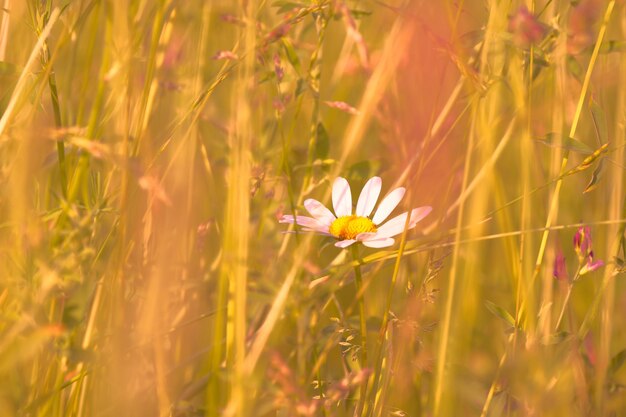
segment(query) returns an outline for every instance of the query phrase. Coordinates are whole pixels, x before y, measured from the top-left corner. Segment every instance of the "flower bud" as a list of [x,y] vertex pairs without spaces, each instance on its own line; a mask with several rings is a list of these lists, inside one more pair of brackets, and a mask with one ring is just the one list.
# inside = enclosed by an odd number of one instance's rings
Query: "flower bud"
[[553,270],[553,275],[555,279],[560,280],[569,280],[569,276],[567,270],[567,268],[564,255],[563,255],[562,251],[558,250],[555,258]]

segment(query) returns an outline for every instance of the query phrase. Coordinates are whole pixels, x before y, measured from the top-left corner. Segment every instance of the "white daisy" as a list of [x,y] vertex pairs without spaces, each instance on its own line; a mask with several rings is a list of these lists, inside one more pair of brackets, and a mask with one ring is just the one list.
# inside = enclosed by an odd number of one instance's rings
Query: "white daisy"
[[[339,177],[333,183],[332,199],[335,215],[319,201],[312,199],[304,200],[304,206],[312,217],[302,216],[284,215],[279,222],[303,226],[303,231],[310,231],[336,238],[335,246],[344,248],[361,241],[366,247],[379,248],[391,246],[394,242],[393,236],[403,233],[409,211],[401,214],[386,222],[387,218],[400,202],[406,191],[404,187],[397,188],[389,193],[380,203],[375,213],[371,216],[381,191],[382,181],[380,177],[374,177],[367,181],[357,201],[356,210],[353,210],[351,192],[350,187],[346,179]],[[431,212],[432,208],[427,206],[411,209],[409,223],[407,229],[411,229]]]

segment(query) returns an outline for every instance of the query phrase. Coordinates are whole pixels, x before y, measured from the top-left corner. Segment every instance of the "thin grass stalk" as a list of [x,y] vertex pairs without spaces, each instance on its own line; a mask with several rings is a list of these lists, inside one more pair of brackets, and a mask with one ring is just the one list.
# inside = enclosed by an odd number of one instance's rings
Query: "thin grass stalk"
[[[100,65],[98,89],[97,88],[95,99],[91,109],[86,131],[86,138],[90,140],[95,140],[101,120],[104,104],[104,100],[107,87],[106,75],[109,69],[111,58],[111,52],[105,48],[102,53],[102,61]],[[80,155],[78,163],[71,178],[67,195],[67,200],[68,204],[72,204],[78,197],[79,192],[86,183],[85,177],[89,168],[90,157],[89,153],[85,152]],[[110,15],[111,11],[106,9],[104,5],[105,11],[103,12],[107,15],[105,26],[105,39],[111,39],[112,24]]]
[[[378,272],[379,272],[383,265],[383,263],[378,263],[371,271],[369,275],[371,278],[364,280],[360,291],[355,296],[353,300],[348,307],[344,309],[343,314],[344,317],[349,317],[357,307],[358,301],[365,292]],[[308,379],[311,379],[316,373],[320,371],[321,367],[338,340],[334,340],[333,338],[329,338],[314,364],[311,371]],[[356,266],[358,263],[352,260],[346,264],[348,267],[345,273],[347,273]],[[367,264],[362,258],[358,264]],[[341,272],[337,272],[337,275],[345,275],[343,271]],[[333,295],[331,299],[336,299]]]
[[[560,33],[556,40],[557,45],[555,54],[557,58],[555,64],[553,87],[554,90],[553,95],[556,103],[564,103],[566,91],[564,85],[568,77],[566,60],[567,54],[567,41],[565,33]],[[554,305],[554,295],[553,284],[554,280],[551,269],[547,269],[544,273],[543,280],[542,310],[541,337],[546,342],[550,335],[550,330],[554,313],[552,308],[544,308],[550,304]],[[564,110],[563,106],[555,106],[551,119],[552,129],[560,132],[565,128],[564,115]],[[551,152],[549,172],[551,177],[559,176],[558,175],[561,164],[561,156],[559,152]],[[549,254],[548,262],[554,262],[556,254],[553,249]],[[532,269],[528,269],[525,273],[524,277],[532,279]],[[555,10],[550,10],[551,16],[558,12]],[[518,309],[516,309],[516,318],[521,306],[518,305]],[[526,287],[529,288],[533,285],[529,282]],[[543,8],[546,9],[547,5]]]
[[[289,159],[289,155],[291,151],[291,142],[285,134],[283,126],[283,118],[277,109],[275,115],[278,133],[281,140],[282,150],[280,167],[285,178],[289,205],[292,213],[296,213],[296,200],[293,182],[292,180],[293,174]],[[280,82],[276,81],[276,89],[279,97],[282,99],[283,95],[280,86]],[[298,229],[294,227],[289,228],[295,230],[296,240],[299,241],[299,234]]]
[[[539,228],[533,228],[521,231],[505,232],[463,239],[458,242],[461,244],[467,244],[511,237],[517,237],[523,234],[536,233],[543,233],[546,229],[541,227]],[[426,252],[432,250],[451,247],[456,244],[452,242],[424,244],[422,241],[407,241],[407,248],[402,255],[406,256],[417,253]],[[612,219],[603,221],[580,223],[575,223],[564,225],[554,225],[549,230],[554,231],[578,228],[584,226],[594,226],[620,224],[626,223],[626,218]],[[381,252],[366,256],[363,260],[364,264],[368,264],[378,262],[383,262],[397,257],[397,250],[393,251],[389,251]],[[352,265],[351,261],[350,263],[338,265],[328,269],[328,272],[332,272],[341,267],[346,267],[346,265]],[[458,228],[453,228],[443,236],[456,234]],[[462,228],[462,230],[469,230],[471,226]]]
[[376,396],[373,411],[375,416],[382,416],[383,410],[385,409],[387,398],[390,393],[391,382],[398,369],[399,361],[397,358],[394,362],[393,342],[394,334],[394,327],[390,326],[385,334],[385,342],[389,347],[389,354],[382,357],[382,369],[386,369],[387,371],[383,373],[380,383],[380,387]]
[[[549,210],[545,225],[545,229],[541,239],[538,253],[536,259],[533,274],[529,282],[528,289],[532,286],[536,278],[540,273],[551,225],[556,219],[558,208],[558,202],[563,180],[563,175],[566,171],[567,164],[569,159],[569,149],[566,149],[563,156],[561,166],[555,188],[550,201]],[[607,27],[610,18],[615,4],[615,0],[611,0],[606,9],[602,23],[587,69],[579,97],[577,106],[569,133],[569,137],[575,137],[576,132],[589,86],[591,77]],[[525,313],[526,305],[523,301],[516,321]]]
[[555,331],[558,331],[558,327],[559,328],[565,313],[566,309],[569,304],[569,302],[574,284],[573,285],[573,282],[568,285],[568,288],[563,303],[560,313],[559,313],[555,327]]
[[[379,333],[379,338],[374,363],[375,369],[371,392],[374,397],[374,406],[372,410],[372,415],[377,416],[382,412],[382,400],[381,402],[382,393],[378,389],[380,382],[383,367],[384,347],[386,336],[388,329],[389,319],[393,296],[400,268],[401,261],[406,245],[407,230],[411,216],[407,216],[405,221],[404,230],[401,236],[400,244],[387,294],[383,316]],[[368,415],[366,411],[365,415]]]
[[[524,114],[523,73],[519,74],[512,69],[519,62],[513,58],[512,64],[506,62],[506,45],[497,34],[506,31],[508,4],[492,2],[487,29],[480,60],[480,77],[487,80],[502,77],[513,77],[509,85],[516,91],[515,78],[519,77],[522,93],[516,95],[513,102],[515,106],[514,115],[509,122],[503,135],[493,129],[506,119],[502,109],[505,108],[510,91],[497,82],[490,86],[481,98],[477,100],[478,120],[475,134],[480,135],[481,141],[475,145],[481,158],[475,162],[480,168],[467,187],[461,197],[467,199],[466,219],[479,223],[467,232],[472,236],[480,236],[488,223],[480,221],[486,211],[489,198],[489,189],[492,188],[496,202],[505,201],[510,184],[503,172],[496,172],[496,161],[503,159],[504,151],[514,136],[514,128],[523,121]],[[454,336],[455,343],[458,347],[456,361],[461,361],[465,358],[463,348],[469,346],[473,341],[472,329],[477,325],[475,320],[481,309],[481,291],[484,287],[477,285],[473,279],[481,275],[480,261],[495,256],[483,246],[481,250],[477,247],[465,254],[462,273],[457,292],[464,295],[459,300],[458,321],[459,325]],[[494,219],[494,227],[506,230],[512,227],[513,222],[509,213],[504,212]],[[517,252],[512,242],[502,248],[508,253],[511,264],[512,276],[517,268],[516,258]],[[490,391],[491,395],[499,376],[497,370]],[[489,392],[484,404],[488,409]],[[451,382],[449,387],[454,387],[455,393],[457,384]],[[473,199],[468,199],[471,192]],[[505,356],[508,349],[505,345]],[[448,409],[453,412],[454,407]],[[449,396],[452,400],[457,398]]]
[[[455,236],[451,267],[448,280],[448,292],[442,321],[441,334],[438,345],[437,352],[438,359],[435,374],[432,409],[435,416],[439,416],[441,408],[441,400],[444,388],[445,370],[445,366],[449,341],[449,337],[456,286],[456,281],[460,250],[461,230],[464,217],[465,205],[465,199],[461,199],[458,210]],[[468,136],[468,142],[466,149],[463,178],[461,188],[461,195],[465,194],[469,182],[471,157],[474,146],[475,127],[477,108],[477,103],[472,109],[471,124]]]
[[[354,264],[355,284],[358,299],[360,323],[361,345],[360,349],[361,353],[361,367],[364,371],[368,366],[367,330],[367,321],[364,296],[363,291],[363,280],[361,270],[361,262],[358,244],[353,244],[350,249]],[[361,416],[366,399],[368,378],[364,378],[361,386],[360,395],[356,406],[354,416]]]
[[52,29],[60,15],[59,9],[55,8],[50,15],[48,22],[39,35],[37,43],[33,48],[16,84],[8,104],[0,120],[0,136],[3,135],[14,113],[17,109],[17,105],[22,98],[23,90],[25,90],[30,72],[46,41]]
[[[170,356],[166,352],[162,338],[152,336],[161,333],[165,327],[170,325],[166,312],[160,314],[160,307],[165,301],[162,296],[167,290],[168,277],[166,272],[172,263],[181,264],[181,268],[176,268],[177,274],[184,276],[185,254],[185,247],[186,239],[178,237],[184,233],[172,236],[170,229],[187,231],[186,216],[182,216],[175,220],[166,218],[160,223],[158,213],[158,206],[152,193],[148,193],[145,198],[145,211],[143,216],[144,230],[141,243],[143,251],[142,265],[143,269],[142,273],[149,277],[145,298],[140,316],[138,330],[141,340],[146,340],[146,347],[152,355],[152,365],[154,369],[154,376],[151,382],[156,397],[155,406],[159,416],[170,415],[172,401],[168,387],[168,360]],[[181,146],[169,155],[169,166],[175,165],[178,169],[176,171],[177,177],[165,183],[165,175],[161,175],[159,181],[172,187],[178,184],[184,196],[184,186],[191,186],[190,178],[185,177],[186,170],[194,165],[188,160],[184,160],[186,155],[180,155]],[[172,30],[172,21],[168,20],[163,27],[162,40],[166,42]],[[187,133],[181,142],[188,146],[193,146],[193,141]],[[182,260],[177,253],[170,253],[171,247],[181,247]],[[185,203],[180,201],[180,210],[183,214],[186,210]],[[157,63],[162,62],[162,52],[156,58]],[[174,17],[175,9],[170,13]],[[176,343],[175,339],[172,344]]]
[[[124,288],[128,279],[126,270],[127,256],[134,244],[132,240],[131,207],[131,198],[130,194],[132,174],[130,170],[131,140],[132,98],[133,94],[132,83],[128,82],[122,87],[119,95],[123,103],[116,127],[120,133],[121,139],[120,159],[122,163],[120,175],[117,208],[120,212],[119,223],[117,227],[118,243],[114,252],[114,261],[111,274],[105,282],[105,287],[108,291],[113,312],[107,321],[108,328],[116,331],[123,327],[127,315],[125,305]],[[113,44],[134,37],[134,27],[128,24],[135,16],[129,16],[119,7],[114,7],[110,13],[105,14],[106,18],[111,20],[112,29],[109,37],[104,39]],[[121,58],[124,77],[132,80],[133,70],[131,54],[127,53]],[[98,14],[104,10],[108,11],[103,6],[98,8]]]
[[[526,118],[525,130],[521,140],[522,140],[520,156],[520,164],[522,168],[522,192],[523,198],[521,203],[520,226],[520,230],[526,230],[531,222],[532,211],[530,207],[530,199],[528,195],[528,191],[530,187],[530,167],[532,163],[532,159],[528,157],[532,152],[531,142],[532,140],[532,110],[533,101],[532,90],[534,74],[533,74],[535,46],[531,45],[529,49],[529,60],[527,78],[525,85],[526,93],[524,107]],[[525,235],[520,235],[519,261],[520,265],[518,279],[518,289],[526,289],[529,285],[521,285],[529,276],[529,264],[527,261],[532,255],[525,250],[530,248],[530,242],[525,239]],[[535,304],[535,297],[533,291],[518,293],[516,296],[516,312],[519,309],[521,300],[530,300],[531,303]],[[527,322],[525,326],[521,323],[517,322],[514,330],[513,345],[513,354],[515,354],[515,348],[517,344],[518,329],[522,327],[528,329],[528,320],[534,321],[536,315],[530,314],[525,317]],[[552,281],[549,282],[549,289],[544,280],[542,299],[542,303],[546,303],[552,296],[551,291],[552,285]],[[549,333],[550,322],[549,317],[543,317],[544,325],[541,329],[545,338]]]
[[318,37],[316,48],[311,56],[309,70],[309,84],[313,97],[313,107],[312,111],[307,155],[306,170],[300,194],[299,200],[301,201],[312,180],[314,159],[318,133],[320,98],[320,85],[322,56],[327,24],[331,17],[324,14],[323,10],[319,10],[315,17],[315,21]]
[[[504,365],[508,357],[508,350],[505,350],[504,354],[501,357],[495,374],[492,383],[490,387],[481,411],[480,417],[486,417],[495,394],[498,382]],[[515,341],[515,332],[509,336],[507,344],[510,344]]]
[[[605,291],[609,284],[615,278],[607,272],[614,267],[612,262],[607,269],[606,267],[604,276],[599,288],[595,295],[590,307],[585,316],[578,330],[577,335],[579,340],[584,340],[591,329],[592,324],[598,312]],[[620,220],[620,226],[612,246],[610,253],[619,258],[622,242],[622,238],[626,229],[626,222]],[[622,203],[622,217],[626,219],[626,196],[625,196]]]
[[[607,372],[611,359],[610,355],[615,316],[615,281],[614,276],[615,264],[611,263],[604,269],[603,283],[607,282],[604,287],[601,310],[600,341],[598,356],[598,365],[596,369],[594,392],[594,404],[599,416],[607,416],[607,403],[610,395],[607,391]],[[626,55],[622,54],[618,72],[621,76],[617,88],[617,101],[614,113],[617,117],[614,123],[614,145],[616,150],[614,157],[616,161],[624,161],[624,144],[626,132]],[[621,211],[623,217],[626,210],[620,207],[624,198],[624,169],[617,164],[613,164],[610,175],[610,198],[607,210],[607,216],[619,216]],[[611,227],[607,234],[606,247],[614,257],[618,257],[624,243],[624,225],[618,227]],[[622,39],[626,34],[626,16],[622,12],[621,27]]]
[[[365,131],[369,125],[376,108],[392,78],[397,67],[400,63],[401,54],[397,54],[397,50],[407,50],[412,38],[414,28],[405,17],[399,16],[389,32],[384,45],[380,60],[381,64],[377,66],[368,81],[358,107],[359,113],[352,118],[347,129],[340,157],[331,173],[331,177],[337,177],[347,161],[363,138]],[[330,191],[324,197],[328,199]]]
[[4,0],[2,4],[2,16],[0,19],[0,61],[5,61],[6,57],[6,50],[8,39],[10,20],[11,15],[10,0]]
[[[390,81],[393,73],[400,61],[396,51],[407,47],[411,39],[412,29],[401,16],[395,22],[386,40],[381,59],[381,65],[377,66],[368,82],[358,108],[360,112],[352,119],[347,131],[346,138],[341,156],[332,172],[331,177],[337,176],[345,164],[348,157],[361,140],[376,106],[380,100],[383,92]],[[258,334],[246,359],[246,368],[249,373],[254,369],[264,346],[278,319],[278,315],[284,308],[285,299],[293,284],[298,265],[294,264],[283,283],[268,315]],[[277,256],[282,256],[286,250],[290,235],[286,233]],[[310,235],[300,243],[300,250],[306,251],[310,246],[312,237]],[[313,368],[316,373],[321,363],[320,359]],[[329,190],[325,195],[324,200],[328,199],[330,195]],[[321,358],[325,357],[322,352]]]
[[[272,305],[264,321],[259,328],[249,350],[244,362],[245,375],[249,376],[253,372],[273,330],[285,308],[285,306],[289,292],[301,268],[305,258],[305,255],[310,249],[312,235],[310,234],[302,242],[299,246],[300,251],[294,258],[291,267],[287,273],[282,285],[273,300]],[[317,368],[313,367],[314,372],[317,372]]]
[[[56,128],[60,129],[63,125],[59,101],[55,72],[50,61],[50,51],[46,41],[43,48],[41,60],[44,67],[50,65],[50,70],[48,76],[48,83],[50,91],[50,96],[52,104],[54,119]],[[65,145],[62,138],[57,140],[56,144],[62,195],[65,197],[67,196],[67,171],[65,153]]]
[[[479,186],[486,177],[489,170],[493,168],[493,167],[500,157],[513,135],[514,130],[513,129],[517,123],[517,117],[513,117],[510,122],[502,138],[499,142],[497,146],[488,157],[484,164],[481,164],[481,168],[468,185],[454,202],[450,205],[446,211],[444,218],[449,217],[461,204],[465,203],[468,198],[472,194],[474,190],[479,189]],[[491,217],[489,216],[483,220],[487,220]],[[478,223],[482,224],[483,222]]]
[[[527,230],[530,220],[528,216],[529,212],[529,195],[528,190],[530,181],[529,166],[531,150],[530,146],[531,134],[532,73],[533,63],[533,46],[531,45],[529,53],[531,57],[528,71],[525,82],[523,72],[520,77],[516,72],[511,72],[509,76],[513,77],[517,83],[511,83],[521,90],[517,95],[517,101],[521,101],[520,108],[526,121],[519,145],[521,149],[519,153],[521,170],[522,186],[522,197],[521,212],[519,220],[521,225],[520,230]],[[521,289],[526,288],[522,284],[524,275],[525,259],[525,248],[528,244],[529,238],[526,233],[519,233],[517,243],[508,239],[504,243],[511,260],[511,276],[515,278],[512,287],[515,287],[515,306],[516,312],[523,296]],[[481,417],[485,417],[489,411],[504,366],[508,358],[515,355],[515,347],[520,325],[516,323],[512,333],[507,339],[504,351],[501,356],[486,397],[481,412]],[[499,217],[500,223],[505,230],[512,228],[512,222],[507,212],[503,211]],[[503,198],[502,193],[498,193],[498,205]],[[515,65],[521,66],[522,62],[514,58]]]
[[146,64],[145,80],[141,96],[138,104],[139,108],[136,117],[133,132],[131,135],[134,141],[132,155],[137,155],[141,144],[141,139],[147,125],[148,113],[150,98],[154,96],[153,89],[157,87],[154,82],[156,73],[157,63],[157,54],[162,32],[166,19],[165,8],[166,10],[166,0],[158,0],[156,3],[155,15],[152,27],[152,33],[149,52]]
[[[251,152],[252,122],[250,104],[250,97],[253,81],[255,58],[256,6],[254,2],[242,1],[241,7],[245,10],[246,20],[244,44],[245,56],[243,64],[238,71],[236,97],[233,103],[233,114],[235,114],[235,125],[229,137],[230,147],[230,167],[228,181],[229,187],[226,208],[223,246],[225,255],[221,271],[222,279],[229,281],[228,312],[226,335],[227,346],[226,353],[227,369],[232,369],[233,377],[227,414],[239,417],[246,415],[248,401],[245,388],[249,385],[245,369],[246,349],[246,323],[248,259],[250,204],[249,181],[251,174]],[[213,413],[218,410],[211,409],[208,413]]]
[[209,361],[209,378],[207,386],[207,417],[219,416],[219,410],[222,406],[222,393],[224,390],[223,385],[220,380],[221,376],[222,363],[225,355],[224,339],[226,335],[226,322],[228,298],[228,277],[224,274],[220,274],[216,298],[216,313],[212,330],[212,336],[211,351]]
[[[83,11],[84,4],[84,0],[81,0],[80,6],[81,16],[73,28],[83,34],[83,29],[86,25],[88,33],[83,35],[86,42],[90,46],[87,51],[86,61],[91,62],[94,58],[100,26],[99,24],[103,2],[99,1],[89,7]],[[85,102],[89,97],[87,93],[90,83],[92,74],[88,71],[84,71],[79,83],[79,96],[74,123],[78,126],[82,126],[84,122]],[[75,47],[70,64],[72,67],[69,73],[69,79],[79,78],[80,76],[74,74],[78,69],[76,55],[78,55],[79,49]],[[91,15],[91,22],[87,23]],[[85,23],[83,24],[77,23],[80,21]],[[92,10],[96,11],[92,14]]]

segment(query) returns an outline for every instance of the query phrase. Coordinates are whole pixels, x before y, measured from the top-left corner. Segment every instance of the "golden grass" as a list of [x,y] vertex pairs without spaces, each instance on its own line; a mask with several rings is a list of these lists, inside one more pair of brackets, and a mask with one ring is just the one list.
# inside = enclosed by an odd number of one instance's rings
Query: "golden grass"
[[[398,0],[195,1],[3,0],[0,17],[0,416],[264,416],[620,416],[626,412],[625,258],[626,4],[616,0],[481,2]],[[383,177],[382,197],[398,185],[408,188],[398,212],[429,204],[435,210],[414,229],[398,235],[392,248],[339,250],[332,240],[277,222],[283,214],[307,215],[302,201],[313,197],[330,207],[331,185],[338,175],[349,179],[355,203],[361,186],[374,174]],[[582,226],[592,227],[593,258],[606,264],[572,282],[554,279],[553,269],[560,252],[572,279],[589,258],[578,259],[571,239]]]

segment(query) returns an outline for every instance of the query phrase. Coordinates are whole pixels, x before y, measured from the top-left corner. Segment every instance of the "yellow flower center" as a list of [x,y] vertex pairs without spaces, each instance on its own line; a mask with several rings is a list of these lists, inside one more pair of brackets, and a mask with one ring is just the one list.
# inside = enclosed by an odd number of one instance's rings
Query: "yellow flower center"
[[377,231],[377,227],[369,218],[353,215],[339,217],[333,221],[329,229],[329,233],[335,237],[342,240],[349,239],[355,239],[358,234],[363,233],[373,233]]

